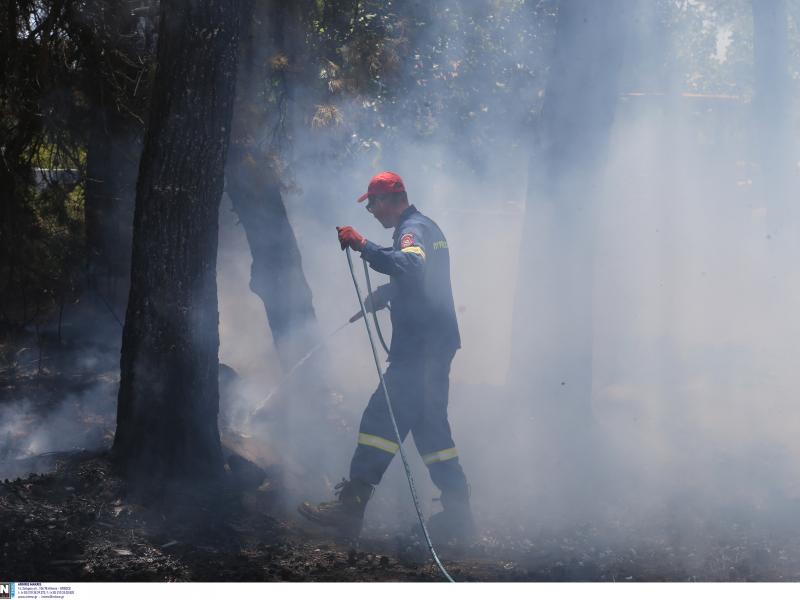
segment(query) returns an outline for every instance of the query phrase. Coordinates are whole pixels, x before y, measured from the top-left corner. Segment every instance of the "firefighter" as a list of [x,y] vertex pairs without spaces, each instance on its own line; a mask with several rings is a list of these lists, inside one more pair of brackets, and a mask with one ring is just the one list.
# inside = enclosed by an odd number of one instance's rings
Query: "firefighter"
[[[367,191],[357,202],[367,201],[366,208],[386,229],[394,228],[392,247],[382,247],[366,239],[350,226],[337,227],[340,246],[358,251],[374,270],[390,276],[390,282],[376,289],[368,300],[367,310],[377,310],[389,304],[393,331],[384,378],[402,440],[410,432],[435,485],[441,490],[442,511],[430,519],[429,526],[435,541],[467,541],[475,534],[469,501],[469,489],[452,437],[447,415],[450,364],[461,344],[451,287],[448,243],[438,225],[409,204],[403,180],[393,172],[382,172],[372,178]],[[381,386],[370,398],[361,420],[356,448],[350,465],[350,479],[337,484],[335,500],[314,505],[306,501],[297,508],[302,515],[320,524],[334,527],[347,537],[359,536],[367,502],[398,450],[398,446]]]

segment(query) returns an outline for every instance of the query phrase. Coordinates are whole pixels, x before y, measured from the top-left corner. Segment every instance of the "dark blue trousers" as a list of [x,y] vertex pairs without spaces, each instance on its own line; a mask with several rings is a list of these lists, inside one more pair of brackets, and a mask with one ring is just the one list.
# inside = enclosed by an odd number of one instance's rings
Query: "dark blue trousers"
[[[400,434],[403,440],[411,431],[416,446],[435,484],[442,492],[443,497],[459,498],[468,496],[468,487],[453,440],[447,414],[450,366],[455,352],[449,352],[439,355],[422,355],[392,360],[383,376],[391,401]],[[351,462],[350,478],[377,485],[399,449],[380,383],[363,414],[359,430],[358,444]]]

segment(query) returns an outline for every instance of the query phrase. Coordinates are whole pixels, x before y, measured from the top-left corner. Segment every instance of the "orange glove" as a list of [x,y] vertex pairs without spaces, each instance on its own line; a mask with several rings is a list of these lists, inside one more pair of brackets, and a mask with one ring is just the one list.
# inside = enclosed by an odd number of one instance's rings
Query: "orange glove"
[[362,250],[366,242],[366,238],[361,235],[351,226],[346,226],[342,227],[337,227],[338,237],[342,250],[349,246],[351,248],[358,251]]

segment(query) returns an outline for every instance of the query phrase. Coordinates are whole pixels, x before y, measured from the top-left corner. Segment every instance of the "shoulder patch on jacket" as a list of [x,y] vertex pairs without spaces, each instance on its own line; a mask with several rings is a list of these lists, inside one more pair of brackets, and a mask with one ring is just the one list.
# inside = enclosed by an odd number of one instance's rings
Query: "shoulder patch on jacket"
[[411,246],[414,244],[414,239],[413,234],[409,233],[405,233],[400,239],[399,244],[400,250]]

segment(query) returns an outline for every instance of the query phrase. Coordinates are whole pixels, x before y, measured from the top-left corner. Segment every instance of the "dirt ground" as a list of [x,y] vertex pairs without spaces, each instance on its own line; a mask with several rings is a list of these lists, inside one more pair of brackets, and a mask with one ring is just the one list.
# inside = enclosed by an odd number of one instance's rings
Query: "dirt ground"
[[[3,482],[0,486],[0,531],[5,541],[2,550],[2,572],[17,580],[102,581],[439,581],[441,577],[415,539],[405,549],[395,540],[365,540],[356,548],[318,532],[311,532],[265,514],[263,508],[270,503],[269,493],[245,492],[233,485],[216,493],[214,499],[199,507],[193,498],[191,516],[187,516],[188,506],[174,505],[168,510],[150,509],[124,501],[125,483],[113,475],[107,457],[80,453],[60,458],[56,473]],[[462,556],[447,563],[452,575],[459,580],[519,580],[528,576],[501,565],[499,569],[485,557]]]
[[[56,458],[57,472],[33,476],[0,483],[0,535],[3,540],[0,571],[13,580],[90,581],[433,581],[442,580],[417,538],[389,534],[362,540],[357,549],[333,538],[327,533],[269,513],[284,514],[277,492],[262,484],[260,490],[245,490],[234,481],[209,493],[175,502],[167,509],[148,508],[126,501],[125,483],[113,475],[106,454],[74,453]],[[800,545],[796,537],[763,539],[735,527],[719,533],[708,548],[671,547],[668,541],[642,537],[629,547],[599,545],[591,528],[562,531],[534,540],[493,537],[485,532],[474,546],[463,551],[441,546],[439,551],[451,575],[458,581],[779,581],[800,579]]]
[[[147,507],[132,501],[125,482],[114,475],[106,452],[114,434],[108,408],[92,400],[99,397],[113,398],[117,382],[114,370],[118,354],[111,348],[104,359],[79,364],[53,358],[19,360],[13,370],[0,371],[0,410],[5,410],[4,437],[0,459],[6,479],[0,483],[0,573],[9,580],[80,581],[442,581],[418,535],[371,527],[356,548],[327,532],[303,521],[286,502],[278,472],[253,472],[255,465],[231,457],[228,444],[229,479],[201,493],[174,495],[169,505]],[[692,525],[693,535],[678,535],[670,522],[627,525],[624,513],[617,516],[614,535],[592,523],[576,523],[531,531],[513,529],[502,517],[476,514],[481,532],[475,544],[463,550],[440,545],[437,550],[455,581],[800,581],[800,528],[794,519],[765,523],[705,514],[698,513]],[[58,451],[58,440],[36,434],[45,423],[47,433],[70,427],[70,438],[93,450]]]

